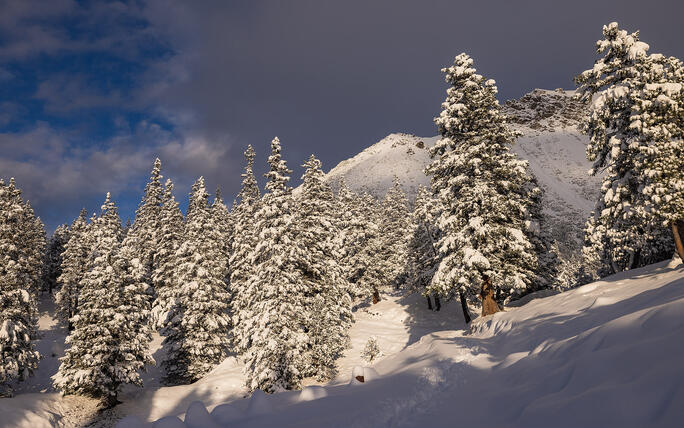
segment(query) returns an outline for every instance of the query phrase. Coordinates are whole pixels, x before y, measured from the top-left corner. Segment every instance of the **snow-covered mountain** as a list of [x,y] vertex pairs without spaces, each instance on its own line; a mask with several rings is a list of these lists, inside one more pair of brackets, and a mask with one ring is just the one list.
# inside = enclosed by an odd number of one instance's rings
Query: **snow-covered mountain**
[[[513,127],[523,134],[513,147],[520,157],[529,161],[532,170],[546,191],[545,209],[550,216],[553,233],[569,244],[577,245],[581,242],[583,223],[593,208],[600,184],[598,178],[589,176],[587,172],[591,165],[586,159],[585,149],[589,139],[579,131],[579,127],[587,109],[579,102],[573,99],[574,91],[536,89],[520,99],[507,102],[503,107]],[[408,134],[398,133],[390,135],[351,158],[341,162],[327,173],[327,180],[335,188],[342,177],[351,189],[357,192],[367,191],[380,200],[392,184],[395,175],[399,178],[410,200],[414,199],[419,185],[430,185],[423,171],[430,161],[428,150],[437,141],[438,137],[420,137]]]
[[415,198],[419,185],[428,186],[429,178],[423,172],[430,160],[428,148],[434,145],[438,137],[423,138],[408,134],[396,133],[388,136],[351,158],[341,162],[326,174],[327,180],[336,190],[340,179],[344,179],[347,186],[355,192],[360,193],[366,191],[377,199],[382,199],[387,191],[391,187],[395,176],[399,178],[405,191],[411,201]]

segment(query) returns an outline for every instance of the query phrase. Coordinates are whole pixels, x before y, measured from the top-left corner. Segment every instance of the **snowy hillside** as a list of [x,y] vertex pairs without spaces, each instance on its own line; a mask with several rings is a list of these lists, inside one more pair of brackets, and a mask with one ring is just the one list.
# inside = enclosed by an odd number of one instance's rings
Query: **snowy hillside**
[[[592,164],[586,160],[585,149],[589,139],[581,133],[578,127],[585,113],[584,106],[572,99],[573,91],[537,89],[519,99],[507,102],[503,110],[510,118],[513,127],[522,133],[514,148],[521,158],[528,160],[531,168],[546,191],[546,211],[551,215],[552,229],[558,238],[562,238],[575,247],[581,242],[584,222],[594,205],[600,184],[597,178],[588,176],[587,172]],[[334,188],[342,177],[351,189],[357,192],[367,191],[380,200],[390,188],[395,175],[399,177],[410,200],[414,200],[418,185],[428,185],[429,181],[423,171],[430,161],[428,150],[436,141],[437,137],[427,138],[398,133],[392,134],[353,157],[338,164],[325,177]]]
[[423,138],[401,133],[387,135],[388,136],[350,159],[341,162],[326,174],[326,180],[336,189],[340,179],[344,179],[348,187],[358,193],[367,191],[377,199],[382,199],[387,191],[391,187],[395,175],[401,180],[404,189],[410,200],[414,199],[419,185],[426,186],[430,183],[423,170],[430,160],[428,150],[436,141],[438,137]]
[[[678,260],[654,265],[613,276],[558,295],[533,300],[526,304],[474,322],[470,330],[445,330],[443,325],[434,325],[434,331],[409,342],[401,351],[386,357],[364,373],[372,379],[367,383],[335,384],[266,396],[259,394],[216,407],[217,401],[197,399],[205,402],[191,404],[185,418],[186,426],[285,427],[354,426],[358,427],[397,426],[601,427],[677,427],[684,416],[684,367],[681,363],[684,347],[681,337],[684,331],[684,266]],[[393,303],[406,311],[401,317],[396,314],[375,325],[377,337],[391,332],[398,322],[410,328],[411,315],[418,307]],[[449,307],[442,313],[459,328],[457,307]],[[129,417],[119,427],[149,426]],[[174,417],[154,426],[185,426]],[[204,406],[214,410],[210,418]]]

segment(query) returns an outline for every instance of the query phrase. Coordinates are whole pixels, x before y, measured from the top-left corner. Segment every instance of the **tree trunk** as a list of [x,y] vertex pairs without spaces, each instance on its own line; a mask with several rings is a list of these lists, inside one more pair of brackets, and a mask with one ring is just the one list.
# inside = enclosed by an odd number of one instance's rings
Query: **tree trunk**
[[638,249],[638,250],[630,255],[630,269],[634,269],[638,267],[639,267],[640,261],[640,249]]
[[441,308],[441,303],[438,295],[436,294],[434,295],[435,305],[435,311],[439,311]]
[[463,291],[459,290],[459,296],[463,314],[464,315],[465,323],[468,324],[472,321],[467,304],[466,298],[465,297]]
[[121,403],[117,398],[117,394],[111,394],[104,398],[104,404],[106,409],[110,409]]
[[378,290],[374,288],[373,290],[373,294],[372,296],[373,300],[373,304],[377,304],[380,300],[379,290],[378,292]]
[[428,309],[432,311],[433,309],[430,296],[429,295],[425,297],[427,298]]
[[672,223],[672,228],[673,236],[675,243],[676,250],[679,255],[680,259],[684,262],[684,221],[679,220]]
[[491,283],[491,279],[486,277],[485,278],[482,287],[481,293],[482,305],[482,317],[487,316],[495,313],[501,311],[494,297],[494,289]]

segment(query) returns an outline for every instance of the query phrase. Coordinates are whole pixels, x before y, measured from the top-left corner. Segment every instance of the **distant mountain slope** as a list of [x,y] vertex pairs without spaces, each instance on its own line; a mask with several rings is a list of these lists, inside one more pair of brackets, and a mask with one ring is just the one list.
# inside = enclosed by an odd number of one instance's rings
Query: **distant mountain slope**
[[[514,150],[520,157],[529,161],[531,168],[546,192],[546,211],[550,215],[552,232],[560,239],[574,247],[580,244],[585,220],[593,208],[600,184],[599,178],[587,176],[591,164],[586,160],[585,149],[589,139],[580,132],[579,127],[586,111],[583,105],[572,98],[573,92],[558,90],[553,91],[536,89],[520,99],[507,102],[503,107],[504,112],[509,116],[512,126],[523,134],[514,145]],[[339,163],[327,175],[328,181],[335,189],[342,177],[351,189],[357,192],[367,191],[378,199],[382,198],[391,185],[394,175],[399,177],[410,200],[414,198],[419,185],[430,185],[423,171],[430,161],[428,150],[437,141],[438,137],[419,137],[407,134],[398,133],[389,135],[352,158]]]
[[364,150],[352,158],[341,162],[327,173],[326,180],[336,189],[340,179],[344,178],[346,185],[354,191],[360,193],[366,191],[378,199],[383,198],[388,189],[392,186],[394,176],[398,176],[410,200],[414,199],[419,185],[429,185],[429,180],[424,173],[424,169],[430,160],[428,150],[437,141],[437,137],[422,138],[412,135],[399,133],[389,135],[377,143]]

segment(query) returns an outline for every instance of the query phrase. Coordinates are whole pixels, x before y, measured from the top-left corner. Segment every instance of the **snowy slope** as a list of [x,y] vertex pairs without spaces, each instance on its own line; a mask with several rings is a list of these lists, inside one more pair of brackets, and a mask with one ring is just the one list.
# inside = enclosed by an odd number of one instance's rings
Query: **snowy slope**
[[326,179],[336,190],[340,179],[344,179],[347,186],[357,193],[367,191],[377,199],[382,199],[387,191],[391,187],[395,176],[399,178],[405,191],[411,200],[415,199],[419,184],[426,186],[430,183],[423,171],[430,159],[428,149],[436,143],[438,137],[423,138],[408,134],[396,133],[389,135],[377,143],[366,149],[352,158],[341,162],[326,174]]
[[[264,396],[260,394],[218,407],[213,421],[198,402],[184,416],[187,426],[280,427],[478,426],[501,427],[680,427],[684,416],[684,341],[684,266],[678,261],[661,263],[621,274],[557,295],[533,300],[525,305],[474,322],[471,330],[444,330],[424,335],[401,351],[382,360],[373,367],[380,375],[365,384],[340,384]],[[127,418],[120,427],[146,426]],[[154,426],[184,426],[175,418],[175,424]],[[454,307],[451,315],[458,316]]]
[[[588,176],[587,172],[592,164],[586,160],[585,149],[589,139],[578,130],[586,110],[580,103],[572,99],[574,92],[558,90],[553,91],[537,89],[519,99],[507,102],[504,106],[504,112],[509,116],[512,126],[523,134],[512,148],[520,157],[529,161],[532,170],[546,191],[545,208],[550,217],[555,236],[576,249],[581,241],[584,222],[594,206],[600,184],[598,178]],[[430,185],[423,171],[430,161],[428,148],[435,144],[438,137],[428,138],[399,133],[390,135],[353,157],[338,164],[326,175],[328,182],[335,188],[341,177],[354,192],[367,191],[377,199],[382,199],[389,188],[395,175],[400,179],[410,200],[414,199],[419,185]]]

